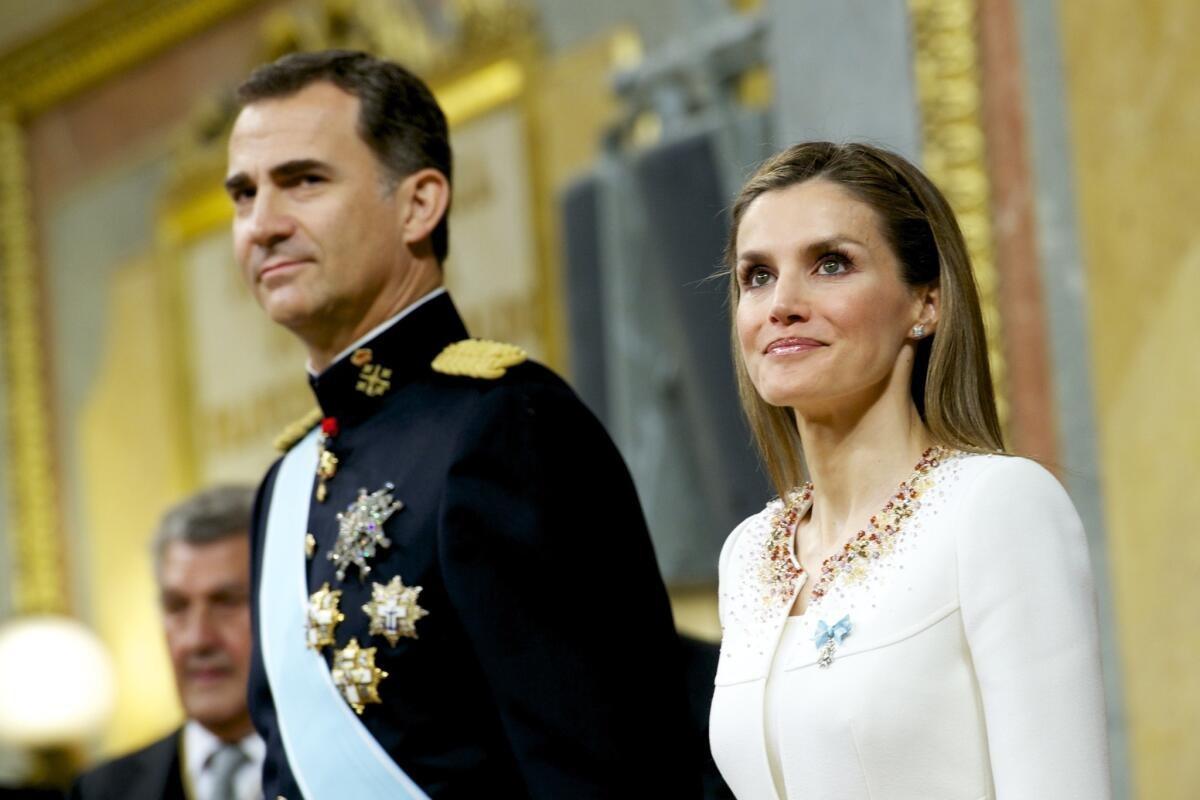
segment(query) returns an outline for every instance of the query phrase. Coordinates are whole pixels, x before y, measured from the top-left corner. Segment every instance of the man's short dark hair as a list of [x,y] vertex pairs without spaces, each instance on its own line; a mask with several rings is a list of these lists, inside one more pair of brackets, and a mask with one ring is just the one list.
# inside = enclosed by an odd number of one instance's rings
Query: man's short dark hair
[[255,496],[255,488],[247,485],[226,485],[212,487],[189,497],[169,509],[163,517],[153,539],[152,546],[156,576],[160,573],[164,554],[170,543],[177,542],[193,545],[202,545],[236,537],[248,537]]
[[[360,100],[360,112],[357,127],[359,135],[371,149],[395,183],[421,169],[433,167],[452,180],[452,156],[446,119],[431,91],[419,78],[398,64],[357,51],[327,50],[318,52],[289,54],[256,69],[237,89],[237,101],[244,106],[261,100],[288,97],[317,82],[327,81]],[[431,242],[437,262],[442,263],[448,252],[448,210],[431,234]]]

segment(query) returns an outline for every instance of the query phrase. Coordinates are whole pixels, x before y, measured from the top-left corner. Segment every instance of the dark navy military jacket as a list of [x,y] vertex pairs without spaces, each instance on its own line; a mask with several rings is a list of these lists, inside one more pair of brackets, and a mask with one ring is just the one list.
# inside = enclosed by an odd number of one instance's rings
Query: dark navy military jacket
[[[624,463],[602,427],[564,382],[540,365],[525,361],[494,380],[440,374],[430,364],[445,346],[467,335],[448,295],[430,300],[363,345],[389,385],[373,397],[362,390],[361,358],[344,358],[310,381],[322,412],[338,424],[329,446],[340,462],[324,503],[312,502],[308,525],[318,545],[307,563],[310,593],[327,583],[343,592],[335,647],[342,648],[352,639],[377,649],[376,664],[389,674],[378,684],[381,703],[366,705],[360,719],[396,763],[433,798],[691,798],[700,792],[677,636],[637,497]],[[404,506],[384,524],[392,544],[371,558],[372,573],[363,581],[353,565],[340,582],[328,555],[338,536],[337,514],[355,500],[361,487],[372,493],[390,482]],[[250,679],[250,707],[255,724],[267,743],[263,796],[301,797],[280,738],[268,677],[256,651]],[[416,622],[417,638],[400,638],[395,645],[368,631],[372,583],[385,584],[398,574],[406,586],[420,586],[419,604],[428,614]],[[257,640],[260,563],[277,462],[261,486],[253,533],[254,625]],[[309,766],[337,771],[339,763]]]

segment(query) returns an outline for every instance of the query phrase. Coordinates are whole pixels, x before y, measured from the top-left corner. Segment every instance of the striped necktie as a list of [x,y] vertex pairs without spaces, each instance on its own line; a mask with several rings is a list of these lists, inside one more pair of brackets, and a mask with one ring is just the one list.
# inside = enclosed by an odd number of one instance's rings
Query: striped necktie
[[237,770],[249,761],[248,756],[235,744],[225,744],[210,757],[207,769],[211,777],[210,786],[212,790],[208,800],[236,800],[234,785]]

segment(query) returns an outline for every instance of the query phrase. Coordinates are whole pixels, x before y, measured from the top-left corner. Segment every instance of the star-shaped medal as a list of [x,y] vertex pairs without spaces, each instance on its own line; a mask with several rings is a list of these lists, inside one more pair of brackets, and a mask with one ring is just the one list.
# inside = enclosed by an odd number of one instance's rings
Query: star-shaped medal
[[331,590],[328,581],[321,588],[310,596],[306,615],[306,644],[309,649],[318,650],[325,646],[335,645],[335,627],[344,620],[344,615],[339,609],[341,590]]
[[357,638],[352,638],[347,646],[335,652],[331,669],[331,677],[344,698],[357,714],[361,715],[366,705],[381,702],[378,690],[380,681],[388,676],[387,672],[375,666],[376,647],[364,648],[360,647]]
[[358,498],[343,511],[337,514],[339,529],[337,541],[326,557],[336,563],[337,578],[344,581],[346,569],[352,564],[358,567],[360,581],[372,572],[366,561],[375,555],[378,548],[390,546],[391,542],[384,534],[384,523],[396,512],[403,508],[404,504],[393,497],[394,484],[386,483],[382,489],[368,494],[365,488],[360,488]]
[[408,587],[404,585],[398,574],[387,585],[372,583],[372,600],[361,607],[370,619],[369,635],[383,635],[391,646],[395,646],[401,637],[419,638],[415,627],[418,620],[428,615],[427,611],[418,605],[418,597],[423,588],[419,586]]

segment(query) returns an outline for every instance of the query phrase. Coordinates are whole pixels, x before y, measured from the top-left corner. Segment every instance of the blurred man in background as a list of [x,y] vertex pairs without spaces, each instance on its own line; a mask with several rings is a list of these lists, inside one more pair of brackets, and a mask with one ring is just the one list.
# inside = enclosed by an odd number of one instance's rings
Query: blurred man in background
[[173,507],[164,517],[153,542],[155,569],[166,639],[179,697],[187,718],[181,728],[143,749],[99,767],[79,778],[70,796],[84,800],[172,798],[198,800],[248,800],[261,797],[260,775],[265,746],[253,730],[245,698],[251,648],[249,557],[248,529],[255,495],[250,487],[228,486],[206,490]]

